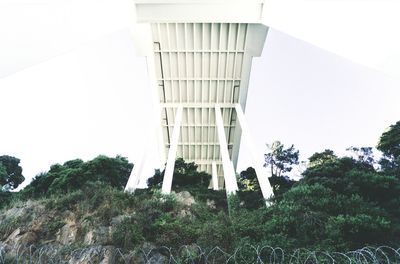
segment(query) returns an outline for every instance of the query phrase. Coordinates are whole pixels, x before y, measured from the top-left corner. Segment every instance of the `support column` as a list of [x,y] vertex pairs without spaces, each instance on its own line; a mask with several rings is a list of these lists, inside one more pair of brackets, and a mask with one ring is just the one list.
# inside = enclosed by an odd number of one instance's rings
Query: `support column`
[[216,162],[212,162],[212,173],[213,189],[215,190],[219,190],[218,181],[217,167]]
[[250,135],[250,133],[247,122],[246,120],[240,104],[235,105],[236,112],[240,126],[242,130],[242,137],[244,138],[244,142],[247,146],[249,150],[254,168],[256,172],[258,181],[263,195],[264,199],[270,198],[273,194],[272,188],[269,183],[268,178],[263,172],[263,167],[261,166],[261,162],[258,161],[256,153],[255,146]]
[[[149,92],[152,100],[153,108],[155,109],[154,114],[155,119],[154,120],[155,127],[153,130],[155,131],[158,144],[157,145],[158,154],[158,158],[156,166],[153,166],[152,169],[157,168],[164,168],[166,160],[165,149],[165,144],[163,136],[163,129],[160,120],[162,113],[164,110],[160,102],[158,91],[159,87],[157,82],[155,61],[152,43],[151,26],[150,24],[136,24],[139,28],[137,29],[141,32],[146,32],[146,34],[140,36],[141,41],[137,40],[141,43],[139,50],[143,51],[147,59],[146,58],[147,66],[147,72],[149,75],[149,88],[150,86]],[[150,35],[146,35],[147,33]]]
[[142,175],[142,173],[146,159],[147,154],[145,153],[147,152],[145,149],[144,153],[145,152],[139,159],[139,161],[135,163],[127,183],[125,187],[125,192],[127,192],[134,193],[139,183],[140,175]]
[[167,194],[169,194],[171,191],[173,176],[174,169],[178,144],[179,140],[181,126],[183,107],[179,106],[177,110],[177,112],[175,116],[175,120],[173,132],[170,146],[168,154],[166,169],[165,170],[163,183],[162,188],[162,193]]
[[[146,142],[145,147],[143,153],[135,162],[129,178],[127,183],[125,187],[125,191],[133,193],[137,188],[140,182],[140,180],[144,180],[142,176],[149,176],[143,173],[147,173],[150,168],[153,169],[155,165],[158,169],[160,165],[158,161],[157,164],[153,164],[152,160],[147,156],[153,151],[151,148],[154,143],[154,140],[158,141],[158,145],[162,147],[162,141],[160,144],[159,133],[161,128],[159,120],[161,113],[162,109],[154,111],[156,112],[156,116],[154,124],[147,129],[150,131],[154,131],[154,134],[152,133],[146,137],[145,142]],[[165,166],[165,159],[162,164],[162,167]],[[160,147],[159,148],[160,151]]]
[[220,151],[222,159],[224,175],[225,183],[227,194],[235,194],[238,189],[236,178],[231,160],[230,161],[225,132],[220,106],[217,103],[215,107],[216,122],[220,147]]

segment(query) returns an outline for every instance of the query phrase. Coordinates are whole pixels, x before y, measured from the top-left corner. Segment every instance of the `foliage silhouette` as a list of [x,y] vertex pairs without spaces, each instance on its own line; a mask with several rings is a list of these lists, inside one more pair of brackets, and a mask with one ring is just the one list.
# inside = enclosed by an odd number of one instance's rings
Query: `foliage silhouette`
[[[200,172],[197,170],[198,166],[193,162],[188,162],[190,163],[185,162],[182,158],[178,158],[175,162],[172,185],[172,189],[181,189],[185,187],[201,187],[207,189],[210,183],[211,175],[204,172]],[[164,177],[165,170],[161,171],[156,169],[154,176],[147,180],[147,184],[150,189],[159,189],[161,188]]]
[[123,189],[128,179],[133,166],[126,158],[119,156],[112,158],[100,155],[94,159],[86,162],[79,159],[71,160],[66,162],[62,165],[58,164],[52,165],[48,172],[37,175],[29,185],[20,193],[26,197],[37,197],[60,193],[65,193],[80,189],[82,189],[88,182],[101,182],[117,188]]
[[22,169],[20,165],[19,166],[20,160],[16,158],[11,156],[3,155],[4,156],[0,156],[0,192],[2,188],[3,189],[9,191],[7,190],[12,190],[18,187],[18,185],[22,183],[25,179],[23,175],[22,174]]

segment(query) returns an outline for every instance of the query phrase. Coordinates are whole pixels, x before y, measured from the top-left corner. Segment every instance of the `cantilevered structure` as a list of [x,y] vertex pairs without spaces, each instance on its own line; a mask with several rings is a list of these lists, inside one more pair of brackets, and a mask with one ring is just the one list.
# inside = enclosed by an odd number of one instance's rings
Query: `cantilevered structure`
[[[160,110],[159,120],[160,124],[160,131],[161,156],[167,156],[165,173],[162,191],[169,194],[171,188],[175,159],[180,156],[186,161],[192,161],[199,165],[199,170],[206,171],[213,176],[212,184],[214,189],[225,187],[228,193],[234,193],[237,189],[235,173],[242,136],[246,138],[245,142],[251,153],[264,197],[268,198],[273,194],[266,175],[262,175],[261,163],[256,156],[243,112],[245,108],[252,60],[253,57],[261,55],[268,29],[261,23],[264,0],[135,0],[137,22],[147,31],[148,38],[137,36],[141,41],[153,81],[154,96],[157,106]],[[133,172],[125,189],[133,191],[137,186],[141,170],[139,164]]]

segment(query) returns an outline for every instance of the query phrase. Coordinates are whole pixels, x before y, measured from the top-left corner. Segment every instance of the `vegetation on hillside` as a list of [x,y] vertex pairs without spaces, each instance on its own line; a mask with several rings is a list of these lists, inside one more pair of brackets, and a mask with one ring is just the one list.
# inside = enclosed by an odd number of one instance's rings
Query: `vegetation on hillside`
[[[88,162],[74,160],[52,166],[49,171],[38,176],[20,193],[12,193],[4,187],[1,193],[0,230],[0,241],[5,241],[16,228],[23,227],[26,232],[34,232],[36,238],[33,242],[39,244],[58,240],[57,234],[74,221],[76,240],[69,242],[78,246],[87,243],[86,237],[89,232],[95,233],[107,227],[111,234],[104,239],[91,239],[92,243],[104,244],[129,249],[149,243],[160,246],[176,247],[194,244],[207,248],[217,246],[228,251],[245,244],[260,245],[269,245],[289,250],[300,248],[315,250],[345,251],[368,246],[388,245],[398,249],[400,245],[400,120],[382,135],[377,148],[383,153],[382,158],[375,161],[371,148],[350,147],[351,157],[338,157],[330,149],[312,155],[300,181],[290,180],[287,174],[298,162],[298,151],[292,146],[287,148],[279,142],[272,144],[271,152],[266,154],[265,165],[272,168],[271,182],[275,195],[268,208],[263,201],[254,169],[250,168],[238,175],[240,191],[228,210],[225,192],[208,190],[209,174],[198,172],[195,164],[177,160],[174,173],[173,190],[178,194],[162,195],[159,191],[164,172],[158,170],[148,181],[150,188],[146,190],[138,190],[134,194],[124,193],[123,189],[133,165],[122,157],[111,158],[100,156]],[[9,184],[13,188],[18,187],[22,174],[12,181],[8,166],[2,163],[0,158],[1,185]],[[26,206],[28,199],[38,204],[27,215],[11,216],[8,212]],[[194,197],[195,203],[186,201],[181,191],[187,191]],[[40,216],[42,223],[37,225],[35,216]],[[14,170],[19,171],[18,167],[13,166]],[[39,213],[42,207],[46,209]]]

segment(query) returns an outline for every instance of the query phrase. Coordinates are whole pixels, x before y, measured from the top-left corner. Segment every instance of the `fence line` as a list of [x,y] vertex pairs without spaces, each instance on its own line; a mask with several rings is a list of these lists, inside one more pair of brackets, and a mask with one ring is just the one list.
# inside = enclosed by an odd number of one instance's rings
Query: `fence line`
[[233,264],[252,263],[259,264],[263,263],[276,264],[311,264],[340,263],[359,264],[400,263],[400,248],[396,249],[388,246],[381,246],[376,248],[368,247],[344,253],[340,252],[311,251],[306,249],[299,249],[289,252],[285,252],[282,248],[266,246],[262,247],[249,245],[237,248],[231,253],[226,252],[219,247],[207,248],[203,248],[197,245],[188,245],[175,249],[164,246],[149,249],[139,248],[128,251],[108,246],[98,246],[76,249],[66,247],[48,246],[50,245],[38,247],[34,246],[19,245],[12,247],[0,244],[0,264],[22,264],[26,263],[33,264],[63,264],[84,263],[125,264],[137,263],[150,264],[162,263],[175,264]]

